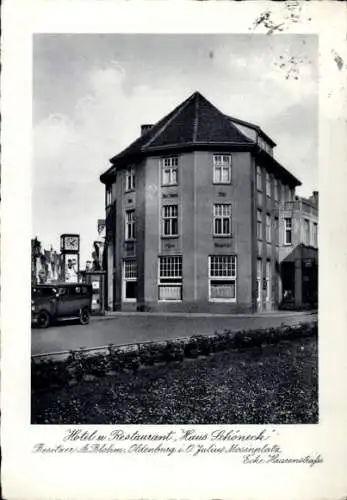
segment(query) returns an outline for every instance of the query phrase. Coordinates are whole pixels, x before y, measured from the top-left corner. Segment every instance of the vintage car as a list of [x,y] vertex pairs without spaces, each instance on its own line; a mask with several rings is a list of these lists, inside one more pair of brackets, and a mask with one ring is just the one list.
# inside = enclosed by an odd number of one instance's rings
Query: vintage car
[[58,284],[43,284],[32,286],[31,303],[31,312],[32,324],[42,328],[47,328],[52,322],[77,319],[83,325],[89,324],[92,298],[92,286],[88,284],[76,283],[62,283]]

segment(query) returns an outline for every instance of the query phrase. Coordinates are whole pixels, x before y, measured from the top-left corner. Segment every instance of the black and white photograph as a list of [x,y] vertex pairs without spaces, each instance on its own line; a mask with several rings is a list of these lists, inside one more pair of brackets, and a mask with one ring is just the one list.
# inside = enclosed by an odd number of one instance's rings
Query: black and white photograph
[[318,420],[318,269],[319,195],[317,158],[318,138],[318,37],[314,35],[271,35],[251,33],[218,35],[168,34],[38,34],[33,39],[33,194],[32,273],[32,424],[317,424]]
[[1,283],[1,493],[6,499],[162,499],[313,500],[345,498],[346,490],[346,338],[345,285],[347,277],[346,136],[347,19],[344,2],[257,1],[117,1],[13,0],[4,3],[3,14],[1,105]]

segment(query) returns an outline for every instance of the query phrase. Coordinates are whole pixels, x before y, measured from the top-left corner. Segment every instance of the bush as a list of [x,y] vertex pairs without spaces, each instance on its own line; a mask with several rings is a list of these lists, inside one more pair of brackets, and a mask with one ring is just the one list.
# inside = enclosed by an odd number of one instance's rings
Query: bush
[[67,359],[63,361],[43,360],[32,360],[31,372],[32,376],[32,388],[38,390],[55,387],[60,387],[68,384],[72,381],[82,381],[86,376],[101,377],[111,371],[120,371],[129,370],[136,373],[141,365],[149,366],[162,362],[167,363],[182,361],[184,357],[194,359],[200,356],[208,356],[212,353],[229,350],[234,348],[243,350],[253,347],[261,348],[268,344],[273,344],[282,340],[291,340],[304,337],[317,336],[318,332],[317,322],[290,326],[258,330],[232,332],[227,330],[209,336],[197,335],[187,338],[117,347],[109,344],[107,353],[87,353],[83,350],[72,351]]
[[184,348],[181,342],[176,340],[172,340],[174,341],[167,341],[165,346],[163,350],[163,361],[167,362],[168,363],[175,361],[182,361],[184,357]]

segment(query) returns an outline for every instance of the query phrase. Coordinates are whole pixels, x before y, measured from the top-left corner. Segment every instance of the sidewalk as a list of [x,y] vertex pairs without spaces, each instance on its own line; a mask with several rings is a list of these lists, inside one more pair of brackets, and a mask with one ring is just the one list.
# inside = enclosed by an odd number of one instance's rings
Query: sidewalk
[[277,310],[275,311],[271,311],[255,313],[222,314],[212,313],[200,313],[178,312],[142,312],[136,311],[132,312],[114,311],[108,311],[103,315],[98,316],[96,315],[91,317],[91,320],[95,320],[97,321],[117,318],[118,317],[163,317],[190,318],[211,318],[215,317],[222,318],[260,318],[273,317],[278,318],[285,317],[285,318],[305,316],[310,315],[317,316],[318,312],[317,310],[300,311],[282,311]]

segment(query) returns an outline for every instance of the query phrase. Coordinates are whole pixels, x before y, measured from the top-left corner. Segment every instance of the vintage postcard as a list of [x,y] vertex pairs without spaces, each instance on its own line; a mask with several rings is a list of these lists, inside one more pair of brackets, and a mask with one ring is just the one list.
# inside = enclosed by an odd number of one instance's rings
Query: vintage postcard
[[1,396],[2,493],[5,499],[96,498],[340,499],[347,496],[346,403],[346,321],[344,291],[346,272],[346,142],[347,122],[346,89],[346,9],[343,2],[37,2],[14,1],[4,5],[2,103],[1,234]]

